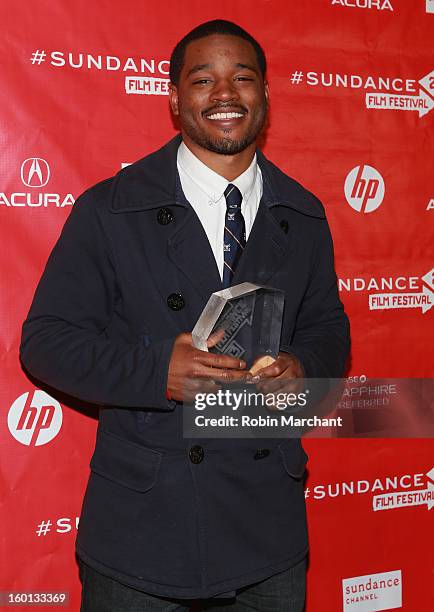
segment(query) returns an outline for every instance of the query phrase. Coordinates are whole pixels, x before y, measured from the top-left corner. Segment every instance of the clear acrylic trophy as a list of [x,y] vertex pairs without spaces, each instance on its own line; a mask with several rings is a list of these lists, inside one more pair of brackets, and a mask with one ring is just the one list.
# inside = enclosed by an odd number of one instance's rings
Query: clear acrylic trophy
[[[245,360],[253,375],[257,370],[270,364],[277,356],[279,352],[281,331],[284,303],[284,293],[280,290],[265,286],[256,285],[251,283],[243,283],[214,293],[210,297],[192,332],[193,345],[202,350],[229,355]],[[207,343],[210,334],[219,330],[224,330],[224,337],[213,347],[208,350]]]

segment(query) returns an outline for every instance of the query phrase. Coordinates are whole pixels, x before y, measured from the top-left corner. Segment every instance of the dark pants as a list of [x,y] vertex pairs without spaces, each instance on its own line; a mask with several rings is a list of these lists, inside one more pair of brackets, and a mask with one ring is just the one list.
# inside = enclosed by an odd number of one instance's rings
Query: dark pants
[[303,612],[305,599],[306,571],[306,558],[290,569],[262,581],[237,590],[236,598],[228,599],[211,598],[199,601],[191,600],[166,598],[154,596],[123,585],[112,579],[101,574],[79,560],[80,572],[80,578],[82,582],[82,597],[81,612],[140,612],[144,611],[167,612],[184,612],[217,611],[246,612],[250,611],[263,612]]

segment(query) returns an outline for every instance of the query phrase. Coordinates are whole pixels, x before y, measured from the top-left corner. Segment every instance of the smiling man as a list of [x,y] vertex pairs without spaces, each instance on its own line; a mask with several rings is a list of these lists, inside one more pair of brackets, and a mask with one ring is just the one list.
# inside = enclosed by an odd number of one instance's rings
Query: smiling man
[[155,152],[87,191],[77,202],[49,259],[23,329],[21,360],[34,376],[69,394],[100,405],[98,434],[76,542],[83,588],[82,612],[172,611],[193,609],[274,612],[300,612],[304,607],[306,559],[308,548],[303,485],[306,457],[299,440],[217,439],[184,439],[182,431],[183,402],[197,390],[193,379],[203,379],[201,390],[216,391],[220,383],[247,378],[245,362],[195,349],[190,332],[212,292],[245,281],[273,286],[286,292],[280,354],[274,363],[258,372],[259,385],[274,385],[290,377],[341,377],[349,345],[348,322],[338,297],[330,233],[321,202],[265,158],[256,145],[266,123],[269,100],[265,56],[257,41],[232,22],[218,20],[199,25],[176,45],[171,58],[170,110],[179,122],[181,134]]

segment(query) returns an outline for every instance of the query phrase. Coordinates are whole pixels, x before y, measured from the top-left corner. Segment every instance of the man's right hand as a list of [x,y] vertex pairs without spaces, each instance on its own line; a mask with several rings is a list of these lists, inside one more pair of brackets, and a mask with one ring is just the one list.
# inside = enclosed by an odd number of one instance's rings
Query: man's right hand
[[[245,362],[234,357],[206,352],[195,348],[192,343],[192,335],[188,333],[183,333],[176,337],[169,365],[167,388],[170,398],[179,401],[191,401],[196,393],[215,393],[220,387],[218,383],[226,383],[245,379],[248,373]],[[210,336],[206,345],[210,348],[219,342],[223,336],[223,332],[216,332]]]

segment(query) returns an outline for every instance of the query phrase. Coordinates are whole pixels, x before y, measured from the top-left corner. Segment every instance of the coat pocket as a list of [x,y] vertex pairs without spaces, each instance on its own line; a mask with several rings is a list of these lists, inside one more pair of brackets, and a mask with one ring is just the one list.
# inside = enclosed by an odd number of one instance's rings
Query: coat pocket
[[108,432],[98,431],[95,450],[90,463],[90,467],[93,472],[120,485],[142,493],[147,491],[155,485],[160,467],[162,457],[162,453],[128,441]]
[[281,443],[278,447],[286,472],[292,477],[298,480],[302,478],[305,472],[308,456],[298,440],[290,440]]

